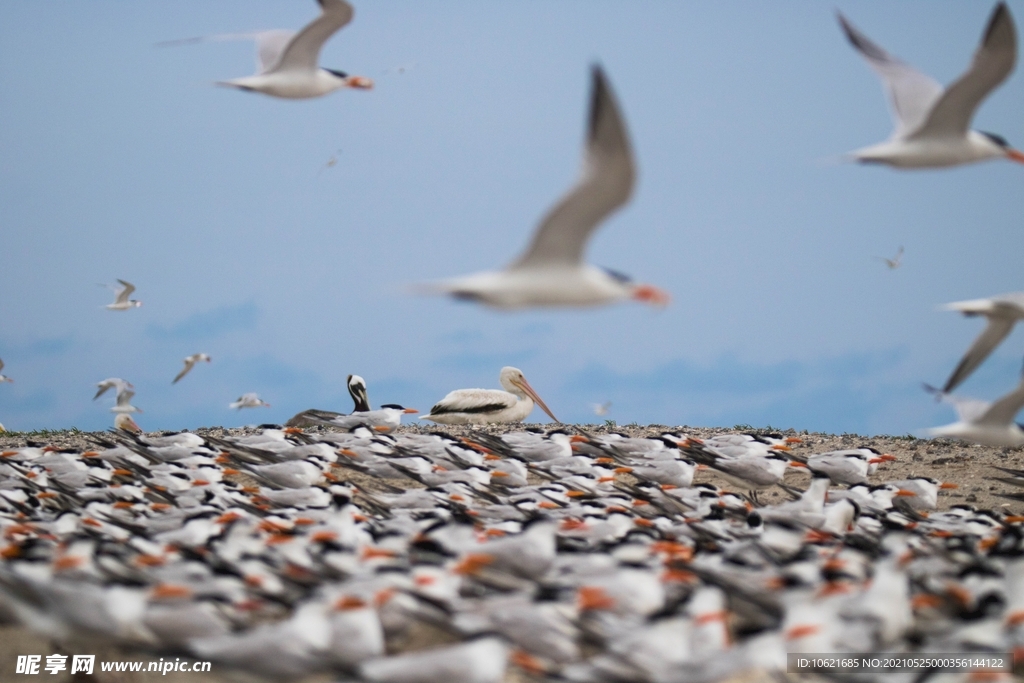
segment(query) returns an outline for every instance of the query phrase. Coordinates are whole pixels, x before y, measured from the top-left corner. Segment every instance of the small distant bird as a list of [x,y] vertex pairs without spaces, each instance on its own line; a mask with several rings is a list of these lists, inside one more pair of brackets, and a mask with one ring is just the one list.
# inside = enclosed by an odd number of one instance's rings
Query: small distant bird
[[650,285],[636,284],[624,275],[587,264],[583,260],[587,242],[605,218],[626,203],[632,194],[636,175],[634,159],[625,124],[606,76],[598,65],[592,68],[589,120],[583,168],[579,181],[549,212],[535,232],[525,253],[504,270],[483,272],[420,286],[423,293],[441,293],[503,309],[556,306],[577,307],[603,305],[630,299],[658,305],[668,305],[668,294]]
[[886,263],[887,266],[891,269],[896,269],[901,266],[902,258],[904,251],[904,247],[900,246],[895,256],[891,259],[883,257],[874,257]]
[[989,298],[955,302],[946,305],[944,309],[960,311],[967,317],[982,315],[987,319],[987,326],[975,340],[942,388],[943,393],[951,392],[973,372],[1011,332],[1015,324],[1024,317],[1024,292],[1001,295]]
[[132,418],[128,413],[120,413],[116,415],[114,423],[116,429],[122,430],[134,434],[138,434],[142,433],[142,429]]
[[443,424],[477,424],[521,422],[532,412],[535,402],[554,422],[559,422],[550,410],[526,380],[521,370],[507,366],[500,371],[500,382],[506,391],[482,389],[464,389],[452,391],[431,408],[430,413],[420,418]]
[[613,402],[609,401],[599,404],[592,404],[592,408],[595,415],[600,416],[607,415]]
[[93,400],[97,399],[110,389],[115,389],[117,396],[129,390],[134,396],[134,387],[131,383],[119,378],[109,378],[97,383],[98,390]]
[[173,380],[171,384],[175,384],[191,371],[194,366],[199,362],[205,361],[206,363],[212,362],[210,356],[204,353],[199,353],[188,356],[184,360],[184,367]]
[[142,301],[129,299],[130,294],[135,291],[136,287],[132,284],[126,281],[118,279],[118,281],[122,287],[116,290],[116,297],[114,302],[105,306],[108,310],[122,311],[141,306]]
[[244,394],[233,403],[229,404],[229,408],[236,409],[260,407],[270,407],[270,404],[260,399],[257,393],[252,392]]
[[[1014,390],[992,403],[975,399],[962,398],[940,394],[941,398],[954,406],[960,418],[958,422],[928,430],[929,436],[950,438],[983,445],[998,447],[1015,447],[1024,445],[1024,429],[1014,422],[1014,418],[1024,405],[1024,377]],[[926,391],[937,392],[934,388],[925,385]]]
[[[9,382],[13,382],[13,379],[4,375],[0,372],[0,379],[0,383]],[[0,359],[0,371],[4,368],[4,362]]]
[[1008,77],[1014,68],[1016,57],[1016,34],[1012,17],[1005,2],[999,2],[992,14],[981,42],[967,71],[947,88],[879,47],[857,29],[840,13],[838,19],[847,37],[882,80],[890,100],[895,121],[895,130],[888,141],[852,152],[851,156],[861,163],[879,163],[901,168],[939,168],[1003,157],[1024,164],[1024,154],[1010,147],[1006,140],[997,135],[968,129],[975,111],[985,97]]
[[343,151],[339,149],[334,153],[320,169],[318,172],[318,176],[326,170],[335,166],[338,162],[338,157],[341,153]]
[[287,30],[274,30],[245,35],[230,35],[168,42],[163,45],[208,40],[218,40],[248,37],[256,40],[259,72],[255,75],[216,83],[220,85],[282,98],[299,99],[319,97],[344,87],[371,89],[374,83],[370,78],[349,75],[341,71],[319,68],[318,61],[323,44],[335,33],[350,22],[354,13],[352,6],[343,0],[317,0],[322,10],[321,15],[298,32]]

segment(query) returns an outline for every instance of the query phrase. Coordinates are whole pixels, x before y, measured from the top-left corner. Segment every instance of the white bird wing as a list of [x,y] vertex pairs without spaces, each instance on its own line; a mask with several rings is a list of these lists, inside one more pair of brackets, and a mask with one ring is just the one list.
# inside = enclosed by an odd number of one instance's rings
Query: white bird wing
[[119,304],[128,302],[130,294],[135,291],[136,287],[132,284],[126,281],[118,279],[118,282],[122,285],[123,289],[119,290],[115,299],[115,303]]
[[1002,426],[1011,423],[1016,415],[1024,405],[1024,379],[1012,392],[995,401],[976,421],[977,424],[982,425]]
[[868,38],[849,22],[841,13],[837,13],[838,19],[849,41],[861,54],[882,80],[889,99],[895,124],[894,137],[901,137],[914,131],[923,124],[933,107],[943,94],[944,89],[937,81],[887,52]]
[[0,370],[1,372],[4,366],[4,363],[1,358],[0,361]]
[[987,321],[987,326],[976,339],[956,367],[942,389],[943,392],[951,392],[971,374],[1009,334],[1016,322],[1015,318],[988,316]]
[[513,407],[519,400],[511,393],[500,390],[478,389],[453,390],[431,408],[429,415],[437,415],[453,413],[485,413],[496,412]]
[[510,268],[518,268],[554,264],[576,264],[581,262],[587,240],[603,219],[625,203],[631,195],[636,177],[635,165],[627,130],[618,105],[603,70],[595,65],[592,69],[592,91],[586,147],[581,177],[576,184],[550,211],[537,229],[527,250]]
[[1016,33],[1011,15],[1006,3],[1000,3],[993,12],[986,29],[980,46],[976,51],[969,69],[948,87],[932,108],[926,120],[912,135],[934,137],[963,135],[967,132],[975,111],[981,102],[990,92],[1007,78],[1014,68],[1016,57]]
[[344,0],[317,0],[322,9],[322,15],[307,25],[287,44],[273,68],[274,71],[293,70],[314,71],[318,68],[319,54],[323,45],[330,36],[350,22],[354,14],[352,6]]
[[295,31],[284,29],[260,32],[253,35],[257,50],[257,66],[259,74],[267,73],[277,64],[288,45],[298,33]]
[[190,356],[184,360],[184,367],[173,380],[172,384],[176,383],[192,370],[197,361],[195,358]]

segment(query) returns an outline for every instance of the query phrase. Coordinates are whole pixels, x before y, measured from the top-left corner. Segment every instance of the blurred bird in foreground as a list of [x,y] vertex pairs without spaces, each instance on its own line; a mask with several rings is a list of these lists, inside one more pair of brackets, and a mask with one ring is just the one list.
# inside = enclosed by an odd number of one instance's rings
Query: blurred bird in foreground
[[930,77],[890,54],[869,39],[839,13],[838,19],[849,41],[861,54],[882,80],[890,100],[895,126],[893,133],[888,141],[852,152],[850,156],[861,163],[879,163],[901,168],[938,168],[1002,157],[1024,164],[1024,154],[1013,148],[999,135],[971,130],[969,126],[978,106],[1014,69],[1016,57],[1016,33],[1012,17],[1005,2],[1000,2],[992,13],[981,42],[967,71],[945,89]]
[[592,68],[592,82],[588,129],[582,173],[577,183],[550,211],[536,231],[525,253],[504,270],[483,272],[421,286],[417,290],[427,293],[446,293],[457,299],[469,300],[504,309],[556,306],[580,307],[602,305],[630,299],[662,306],[669,303],[669,294],[650,285],[636,284],[620,273],[586,264],[582,259],[588,240],[604,219],[626,203],[632,194],[636,175],[634,159],[625,124],[606,76],[598,65]]
[[175,384],[191,371],[196,364],[204,361],[208,363],[211,362],[210,356],[204,353],[198,353],[189,356],[184,359],[184,367],[173,380],[171,384]]

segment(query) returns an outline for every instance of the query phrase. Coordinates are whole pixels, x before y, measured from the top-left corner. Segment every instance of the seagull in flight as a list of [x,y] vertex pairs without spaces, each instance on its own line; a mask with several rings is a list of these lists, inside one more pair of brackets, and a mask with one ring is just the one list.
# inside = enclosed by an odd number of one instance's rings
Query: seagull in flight
[[607,78],[599,65],[592,68],[589,120],[582,173],[576,185],[552,208],[536,230],[525,253],[504,270],[483,272],[421,286],[424,293],[441,293],[503,309],[561,306],[576,307],[602,305],[629,299],[665,306],[669,301],[667,293],[650,285],[636,284],[624,275],[584,263],[583,257],[588,240],[605,219],[629,200],[635,183],[635,163],[625,124]]
[[142,302],[138,300],[129,299],[130,295],[135,291],[136,287],[132,284],[123,280],[117,279],[121,286],[120,288],[114,288],[116,295],[114,302],[105,306],[108,310],[123,311],[142,306]]
[[955,302],[945,305],[945,309],[959,311],[968,317],[983,316],[987,319],[987,325],[962,358],[941,390],[942,394],[951,392],[965,380],[992,352],[1010,333],[1017,322],[1024,318],[1024,292],[1001,295],[989,298]]
[[257,47],[258,73],[254,75],[216,83],[220,85],[287,99],[302,99],[319,97],[344,87],[363,89],[371,89],[374,83],[369,77],[351,76],[341,71],[321,68],[318,63],[322,46],[335,33],[350,22],[354,14],[353,7],[344,0],[317,0],[321,8],[321,15],[297,32],[289,30],[275,30],[246,34],[229,34],[165,42],[160,45],[169,45],[200,42],[211,40],[254,39]]
[[2,370],[4,366],[4,362],[0,359],[0,383],[9,382],[13,382],[13,379],[2,374]]
[[94,401],[109,390],[113,389],[119,397],[124,392],[131,392],[131,395],[134,395],[134,387],[131,383],[119,378],[109,378],[97,383],[98,390],[94,397]]
[[211,357],[204,353],[197,353],[184,358],[184,367],[173,380],[171,384],[175,384],[191,371],[196,364],[204,361],[208,363],[211,362]]
[[1015,389],[992,403],[985,401],[944,395],[933,388],[925,385],[926,390],[938,394],[941,399],[952,404],[958,413],[959,421],[948,425],[928,430],[929,436],[950,438],[983,445],[998,447],[1015,447],[1024,445],[1024,431],[1021,426],[1014,422],[1014,418],[1024,405],[1024,376]]
[[887,265],[889,269],[894,270],[898,268],[902,265],[902,259],[904,251],[904,247],[900,246],[897,252],[893,258],[878,257],[874,257],[882,261]]
[[1014,69],[1016,57],[1016,33],[1012,17],[1005,2],[1000,2],[993,11],[979,46],[967,71],[946,88],[925,74],[887,52],[868,38],[840,13],[838,20],[848,39],[882,80],[891,104],[896,129],[888,141],[851,152],[852,158],[863,163],[878,163],[900,168],[936,168],[976,162],[1001,157],[1024,164],[1024,154],[1013,148],[999,135],[971,130],[969,126],[978,106]]
[[260,399],[257,393],[252,392],[244,394],[233,403],[229,404],[229,408],[236,409],[262,407],[270,407],[270,404]]

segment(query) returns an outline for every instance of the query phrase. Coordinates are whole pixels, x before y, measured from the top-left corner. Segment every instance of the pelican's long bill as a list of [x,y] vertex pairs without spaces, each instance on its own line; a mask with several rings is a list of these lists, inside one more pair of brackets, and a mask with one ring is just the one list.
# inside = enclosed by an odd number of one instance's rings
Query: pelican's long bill
[[553,421],[560,423],[557,417],[555,417],[551,411],[524,377],[511,378],[510,381],[525,392]]

